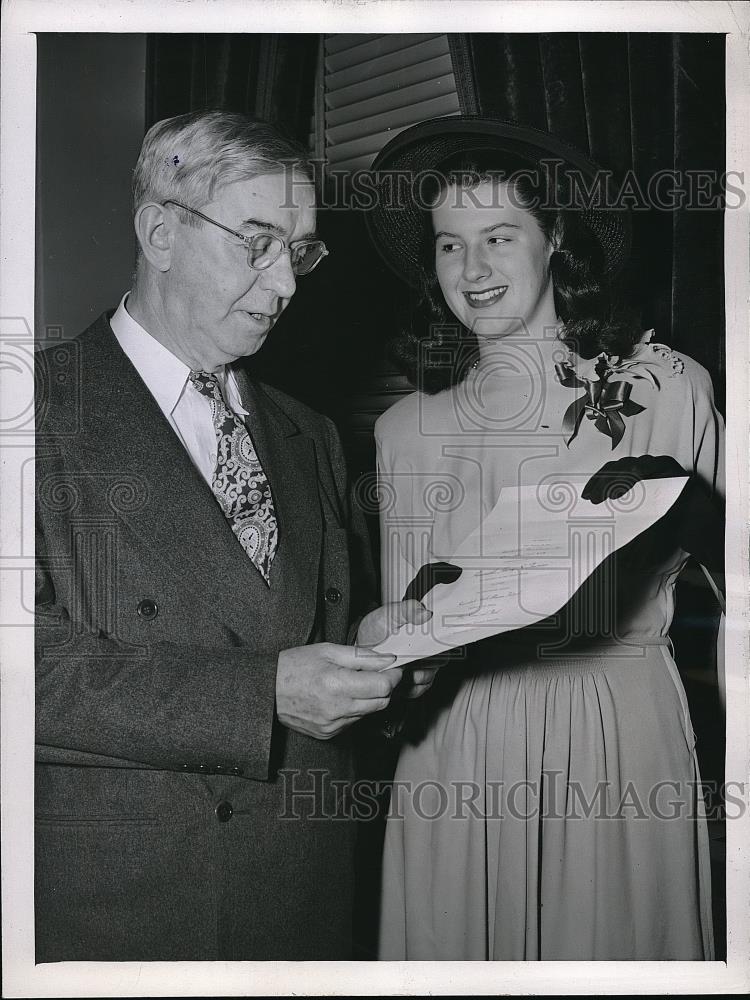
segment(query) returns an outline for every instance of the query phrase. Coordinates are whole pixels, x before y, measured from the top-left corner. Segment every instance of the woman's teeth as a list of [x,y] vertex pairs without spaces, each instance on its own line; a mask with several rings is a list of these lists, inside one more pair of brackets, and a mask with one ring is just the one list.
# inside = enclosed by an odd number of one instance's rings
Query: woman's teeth
[[479,292],[464,291],[464,295],[471,304],[480,304],[482,305],[489,304],[500,299],[506,291],[508,286],[499,286]]

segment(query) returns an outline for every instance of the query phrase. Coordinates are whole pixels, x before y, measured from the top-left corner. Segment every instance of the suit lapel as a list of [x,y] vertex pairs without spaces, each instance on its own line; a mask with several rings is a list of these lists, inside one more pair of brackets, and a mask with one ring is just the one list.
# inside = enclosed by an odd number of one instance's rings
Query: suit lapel
[[[271,569],[270,590],[238,542],[206,482],[202,478],[164,415],[115,338],[107,320],[103,318],[82,337],[84,383],[81,446],[95,450],[113,472],[141,479],[146,498],[144,504],[118,510],[118,514],[140,541],[170,564],[181,589],[188,589],[204,611],[210,609],[242,639],[256,648],[274,649],[285,632],[286,618],[310,632],[314,616],[318,577],[311,564],[317,566],[320,541],[320,519],[312,444],[263,392],[252,393],[248,382],[244,386],[252,436],[272,488],[280,528],[279,547]],[[307,515],[309,534],[299,522],[299,513]]]

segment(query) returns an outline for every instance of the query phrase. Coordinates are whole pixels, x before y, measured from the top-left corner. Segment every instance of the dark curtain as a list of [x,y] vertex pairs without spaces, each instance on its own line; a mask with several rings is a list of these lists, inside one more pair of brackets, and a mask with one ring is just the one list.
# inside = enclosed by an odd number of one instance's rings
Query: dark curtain
[[[724,35],[647,33],[470,34],[449,36],[459,96],[463,112],[496,116],[550,131],[582,149],[633,191],[633,251],[628,293],[641,304],[644,328],[654,327],[658,338],[698,359],[712,374],[720,407],[724,398],[723,214],[719,208],[707,209],[699,204],[713,194],[721,196],[721,176],[725,168]],[[641,191],[648,203],[656,200],[655,176],[660,171],[676,171],[677,186],[689,192],[682,207],[638,207]],[[668,180],[660,182],[662,199],[671,185]]]
[[319,36],[308,34],[159,34],[149,36],[147,55],[147,128],[158,120],[201,108],[210,107],[242,112],[279,124],[290,134],[306,145],[313,111],[315,77]]

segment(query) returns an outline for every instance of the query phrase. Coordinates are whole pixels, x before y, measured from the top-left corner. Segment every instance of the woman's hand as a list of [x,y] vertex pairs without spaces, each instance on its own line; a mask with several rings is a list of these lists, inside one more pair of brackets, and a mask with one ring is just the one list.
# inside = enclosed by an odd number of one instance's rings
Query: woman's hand
[[424,695],[430,688],[434,682],[438,670],[448,662],[448,657],[429,657],[403,668],[404,672],[402,680],[397,689],[397,693],[402,693],[407,699],[415,699]]
[[655,456],[643,455],[606,463],[587,483],[581,496],[595,504],[621,497],[640,480],[688,476],[688,480],[676,501],[667,513],[621,550],[621,562],[632,569],[658,565],[675,547],[680,547],[700,562],[720,581],[724,571],[724,522],[721,508],[698,479],[684,470],[672,456]]
[[655,456],[645,455],[638,457],[627,457],[607,463],[589,479],[581,494],[583,498],[597,505],[607,499],[618,499],[626,493],[639,481],[653,479],[680,477],[688,475],[679,463],[672,456]]
[[356,646],[376,646],[383,642],[406,624],[422,625],[432,617],[432,612],[422,605],[420,601],[410,599],[383,605],[367,614],[360,623],[357,633]]

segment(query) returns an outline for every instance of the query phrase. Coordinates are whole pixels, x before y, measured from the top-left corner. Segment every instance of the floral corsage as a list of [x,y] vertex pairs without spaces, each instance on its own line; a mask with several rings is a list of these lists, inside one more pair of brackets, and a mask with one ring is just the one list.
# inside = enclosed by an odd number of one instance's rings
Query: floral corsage
[[659,391],[660,382],[652,368],[663,371],[665,361],[671,362],[670,378],[684,371],[684,362],[665,345],[651,342],[655,331],[649,329],[626,359],[604,353],[590,360],[577,359],[569,350],[568,359],[555,365],[557,377],[562,385],[569,388],[583,388],[586,392],[567,407],[563,420],[563,431],[567,446],[576,438],[584,416],[593,421],[596,429],[610,437],[613,449],[620,443],[625,431],[625,417],[632,417],[646,408],[630,398],[633,385],[637,380],[645,380]]

